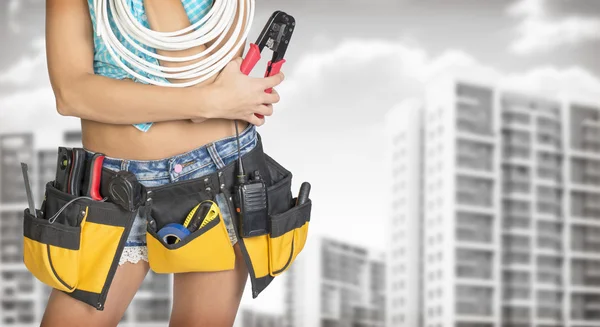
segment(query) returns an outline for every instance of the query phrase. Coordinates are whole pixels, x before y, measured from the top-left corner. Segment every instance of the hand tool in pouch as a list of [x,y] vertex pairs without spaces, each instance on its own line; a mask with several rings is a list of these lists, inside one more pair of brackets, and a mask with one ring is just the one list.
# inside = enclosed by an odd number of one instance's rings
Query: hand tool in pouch
[[83,176],[85,172],[85,164],[86,154],[84,149],[80,148],[74,148],[71,152],[72,157],[71,162],[71,166],[69,171],[67,187],[67,193],[78,196],[81,194],[82,183],[83,181]]
[[62,192],[68,193],[67,191],[69,180],[69,174],[71,169],[72,163],[72,149],[64,147],[59,147],[58,150],[57,168],[54,183],[53,183],[55,188]]
[[165,243],[170,245],[177,244],[191,234],[203,227],[208,223],[218,217],[220,213],[218,206],[212,201],[206,199],[192,209],[187,216],[183,224],[171,223],[166,225],[157,232],[157,234]]
[[310,192],[311,186],[308,182],[303,182],[301,185],[297,199],[296,205],[301,205],[307,202],[308,201]]
[[101,174],[103,162],[105,157],[104,154],[96,153],[91,157],[89,161],[86,165],[86,171],[84,176],[82,192],[83,190],[84,194],[82,195],[88,196],[95,200],[99,201],[104,200],[100,193],[100,188]]
[[183,226],[185,227],[192,233],[198,230],[203,227],[209,222],[216,218],[219,214],[219,209],[215,202],[209,200],[205,200],[192,209],[184,222]]
[[[270,18],[258,38],[256,43],[252,43],[248,52],[241,65],[241,72],[248,76],[260,59],[262,50],[267,47],[273,51],[273,57],[269,62],[265,73],[265,77],[273,76],[279,73],[285,61],[284,57],[295,28],[295,18],[281,11],[276,11]],[[271,93],[273,89],[268,89],[264,92]],[[257,117],[264,118],[261,114],[256,114]]]
[[28,168],[27,164],[23,163],[21,163],[22,170],[25,186],[26,193],[28,201],[29,209],[29,213],[35,217],[37,217],[37,214],[35,208],[35,204],[32,193],[28,173]]

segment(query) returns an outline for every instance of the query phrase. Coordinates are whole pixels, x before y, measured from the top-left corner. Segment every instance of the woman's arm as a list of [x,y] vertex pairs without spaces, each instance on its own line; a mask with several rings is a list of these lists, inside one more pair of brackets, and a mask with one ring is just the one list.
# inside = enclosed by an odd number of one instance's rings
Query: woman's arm
[[48,66],[51,82],[56,98],[57,110],[63,115],[80,117],[84,119],[113,124],[129,124],[189,119],[216,118],[241,119],[260,126],[264,122],[255,117],[254,112],[267,115],[272,115],[272,109],[261,104],[278,102],[279,98],[275,96],[269,97],[264,94],[265,85],[278,84],[283,80],[283,74],[273,79],[266,78],[262,79],[251,78],[239,73],[239,60],[227,66],[214,83],[199,87],[179,88],[168,88],[112,79],[93,74],[93,30],[86,0],[47,0],[46,41]]

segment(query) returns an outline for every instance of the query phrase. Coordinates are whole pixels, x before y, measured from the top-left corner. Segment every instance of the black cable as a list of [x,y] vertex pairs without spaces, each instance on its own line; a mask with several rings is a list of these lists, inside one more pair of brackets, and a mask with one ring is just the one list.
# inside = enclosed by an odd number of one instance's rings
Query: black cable
[[241,152],[240,139],[237,120],[234,120],[235,126],[237,143],[238,153],[238,175],[237,173],[238,181],[241,185],[242,184],[246,182],[245,173],[243,166]]

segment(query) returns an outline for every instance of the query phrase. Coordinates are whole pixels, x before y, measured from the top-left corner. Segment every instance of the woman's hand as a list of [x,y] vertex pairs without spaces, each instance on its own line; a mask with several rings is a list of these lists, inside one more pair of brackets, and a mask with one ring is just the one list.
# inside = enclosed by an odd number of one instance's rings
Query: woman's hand
[[218,76],[213,85],[213,90],[216,94],[212,112],[209,113],[210,118],[222,118],[234,120],[243,120],[257,126],[264,124],[264,118],[259,118],[254,114],[260,114],[264,116],[271,116],[273,112],[273,104],[279,102],[280,98],[278,94],[274,89],[271,94],[265,92],[266,89],[272,88],[280,84],[284,79],[284,75],[280,73],[270,77],[262,78],[255,78],[247,76],[240,71],[240,66],[242,62],[242,58],[237,58],[228,64]]

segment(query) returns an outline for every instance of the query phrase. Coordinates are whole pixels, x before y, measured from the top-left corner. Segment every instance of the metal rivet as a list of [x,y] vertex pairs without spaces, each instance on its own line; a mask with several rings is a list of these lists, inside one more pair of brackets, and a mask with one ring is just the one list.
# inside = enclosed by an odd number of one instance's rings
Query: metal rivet
[[81,211],[81,214],[84,215],[86,214],[86,211]]
[[222,172],[219,172],[218,175],[219,177],[222,176]]
[[209,178],[206,178],[205,177],[204,182],[208,182],[209,180]]
[[152,200],[151,196],[150,198],[147,198],[147,202],[151,201]]
[[211,191],[211,189],[212,188],[208,187],[207,186],[206,191]]
[[221,186],[221,188],[225,188],[225,184],[221,184],[220,188]]

